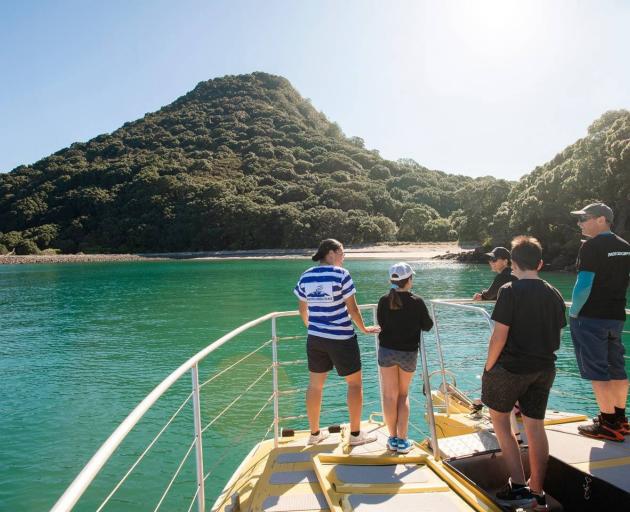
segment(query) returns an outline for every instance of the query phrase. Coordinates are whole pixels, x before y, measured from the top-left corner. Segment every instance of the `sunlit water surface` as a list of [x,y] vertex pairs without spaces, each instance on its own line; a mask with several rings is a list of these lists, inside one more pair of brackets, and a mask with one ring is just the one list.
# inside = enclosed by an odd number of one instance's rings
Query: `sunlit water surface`
[[[292,288],[301,272],[310,264],[305,260],[201,261],[13,266],[0,266],[0,510],[48,510],[95,451],[123,419],[167,375],[203,347],[243,323],[271,311],[296,309]],[[270,350],[268,345],[204,387],[200,398],[204,427],[251,385],[251,389],[203,433],[207,502],[212,503],[231,474],[251,448],[267,434],[272,420],[272,407],[264,407],[271,395]],[[181,411],[104,510],[154,510],[192,442],[192,406],[187,401]],[[160,400],[125,441],[79,503],[76,510],[94,510],[191,392],[188,374]],[[480,316],[439,309],[446,366],[456,373],[459,387],[478,397],[488,335],[487,326]],[[418,271],[414,291],[426,298],[469,297],[494,278],[487,266],[422,261],[412,262]],[[579,380],[569,335],[565,330],[557,363],[559,370],[550,403],[550,407],[593,414],[597,410],[588,383]],[[268,323],[234,339],[212,354],[199,368],[202,383],[257,348],[271,336]],[[393,261],[347,261],[361,304],[374,303],[388,289],[386,270]],[[183,464],[161,506],[163,510],[188,509],[194,493],[196,479],[194,450]],[[296,319],[281,319],[278,324],[280,337],[279,356],[284,362],[304,360],[304,330]],[[364,415],[379,410],[373,336],[362,336],[365,395]],[[332,373],[324,399],[327,409],[321,418],[324,425],[346,421],[344,385]],[[307,376],[304,362],[280,367],[280,389],[304,388]],[[412,437],[422,438],[427,432],[417,378],[412,403]],[[283,417],[304,415],[303,392],[281,396],[280,413]],[[569,299],[574,275],[548,272],[543,275]],[[426,337],[431,369],[437,366],[434,333]],[[285,427],[305,428],[305,419],[285,420]]]

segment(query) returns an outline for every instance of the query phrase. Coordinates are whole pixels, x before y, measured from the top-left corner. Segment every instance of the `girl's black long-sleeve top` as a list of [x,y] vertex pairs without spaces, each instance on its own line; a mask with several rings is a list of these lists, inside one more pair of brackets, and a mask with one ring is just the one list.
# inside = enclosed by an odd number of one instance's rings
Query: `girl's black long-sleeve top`
[[402,300],[403,306],[398,310],[390,310],[389,305],[389,293],[380,298],[377,310],[377,321],[381,328],[379,339],[380,345],[389,349],[405,351],[418,351],[421,330],[428,331],[433,327],[433,321],[429,315],[427,308],[422,298],[410,292],[397,292]]

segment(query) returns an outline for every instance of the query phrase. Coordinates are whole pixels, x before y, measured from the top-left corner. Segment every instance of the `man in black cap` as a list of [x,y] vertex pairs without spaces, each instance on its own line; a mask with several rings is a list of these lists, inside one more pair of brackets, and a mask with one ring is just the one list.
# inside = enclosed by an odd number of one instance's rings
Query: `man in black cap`
[[630,268],[630,244],[612,232],[611,227],[614,219],[612,209],[603,203],[592,203],[579,210],[570,213],[578,217],[578,225],[586,238],[579,251],[576,264],[578,273],[572,297],[572,305],[569,312],[571,333],[581,377],[591,381],[600,412],[599,416],[590,424],[578,427],[579,433],[587,437],[622,442],[630,430],[625,412],[629,384],[625,368],[624,351],[621,335],[625,319],[626,293],[628,287]]
[[495,247],[492,251],[485,254],[490,257],[489,264],[492,271],[498,273],[489,288],[479,293],[474,293],[473,300],[496,300],[499,289],[506,283],[516,281],[517,277],[512,274],[511,267],[511,255],[509,250],[503,247]]

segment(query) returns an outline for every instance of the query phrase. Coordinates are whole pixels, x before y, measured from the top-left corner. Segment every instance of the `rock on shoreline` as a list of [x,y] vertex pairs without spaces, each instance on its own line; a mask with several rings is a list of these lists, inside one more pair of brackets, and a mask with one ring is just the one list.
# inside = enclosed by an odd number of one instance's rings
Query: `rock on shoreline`
[[474,250],[461,252],[444,254],[435,256],[431,259],[444,260],[453,260],[457,262],[464,263],[488,263],[488,256],[486,256],[482,248],[475,248]]
[[[444,254],[435,256],[431,259],[442,260],[453,260],[459,263],[476,264],[488,264],[488,257],[482,248],[477,248],[471,251],[465,251],[461,252]],[[555,271],[576,273],[575,264],[566,264],[566,258],[558,258],[549,264],[545,263],[542,269],[544,271]]]

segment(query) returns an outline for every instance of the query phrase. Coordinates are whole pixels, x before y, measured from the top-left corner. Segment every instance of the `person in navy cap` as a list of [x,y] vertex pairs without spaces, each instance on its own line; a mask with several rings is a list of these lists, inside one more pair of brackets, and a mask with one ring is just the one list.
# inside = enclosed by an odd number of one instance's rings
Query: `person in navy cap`
[[509,250],[503,247],[495,247],[492,251],[485,254],[490,257],[489,264],[492,271],[498,274],[494,279],[490,287],[480,292],[473,295],[473,299],[478,301],[483,300],[496,300],[500,288],[505,284],[511,282],[516,281],[517,277],[512,274],[511,263],[511,254]]

